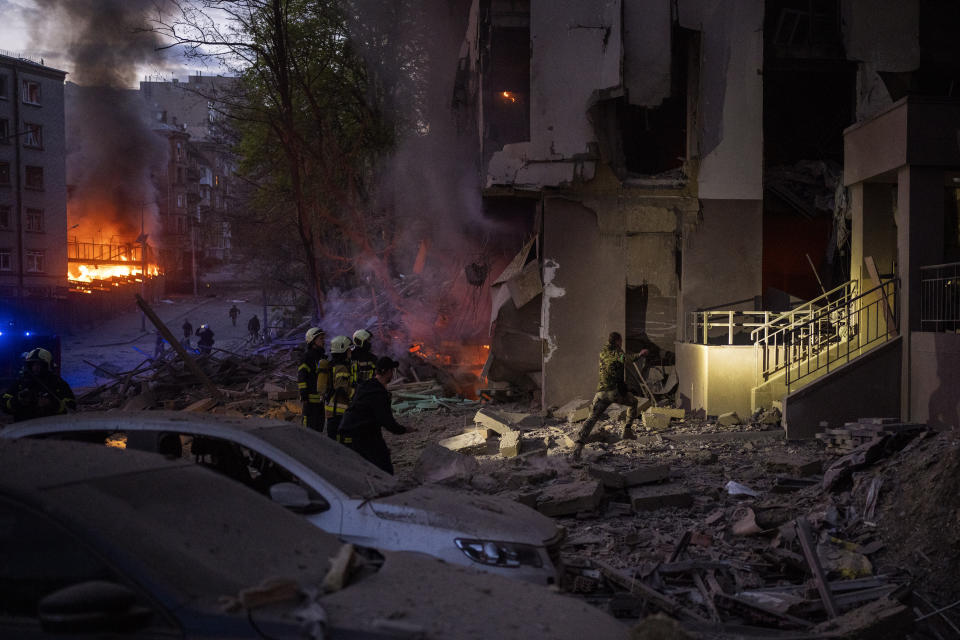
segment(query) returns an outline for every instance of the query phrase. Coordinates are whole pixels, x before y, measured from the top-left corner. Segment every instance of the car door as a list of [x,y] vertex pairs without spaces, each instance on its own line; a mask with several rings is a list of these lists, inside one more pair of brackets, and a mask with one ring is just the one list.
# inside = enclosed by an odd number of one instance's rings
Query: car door
[[[62,594],[64,589],[81,585],[115,586],[115,592],[134,595],[135,599],[127,611],[119,612],[137,625],[133,631],[137,637],[158,640],[170,640],[184,637],[175,621],[148,597],[133,586],[135,582],[115,571],[84,543],[49,517],[10,498],[0,496],[0,638],[49,638],[51,633],[74,634],[68,627],[51,628],[51,624],[71,625],[56,614],[46,614],[53,594]],[[96,638],[129,638],[133,634],[97,631]],[[73,611],[74,614],[90,613]]]

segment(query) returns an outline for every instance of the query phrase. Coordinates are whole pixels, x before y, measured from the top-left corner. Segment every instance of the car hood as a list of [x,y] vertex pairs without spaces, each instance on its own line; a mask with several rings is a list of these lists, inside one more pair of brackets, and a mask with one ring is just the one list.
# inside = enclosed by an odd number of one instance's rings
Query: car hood
[[524,505],[507,499],[458,493],[440,487],[422,486],[414,489],[371,501],[372,508],[380,518],[415,523],[462,532],[481,539],[516,542],[540,545],[557,535],[558,527],[553,520]]

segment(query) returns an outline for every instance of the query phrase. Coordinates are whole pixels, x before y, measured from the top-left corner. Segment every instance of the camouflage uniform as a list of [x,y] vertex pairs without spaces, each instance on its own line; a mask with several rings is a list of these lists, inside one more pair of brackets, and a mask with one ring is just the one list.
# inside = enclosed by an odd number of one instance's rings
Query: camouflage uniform
[[611,404],[615,403],[627,406],[627,420],[622,433],[623,439],[632,437],[631,427],[637,416],[638,404],[647,400],[639,399],[626,388],[624,362],[634,360],[637,356],[632,354],[628,356],[620,349],[607,345],[599,354],[599,380],[596,394],[593,399],[591,415],[583,424],[577,438],[577,443],[581,446],[585,443],[598,419]]

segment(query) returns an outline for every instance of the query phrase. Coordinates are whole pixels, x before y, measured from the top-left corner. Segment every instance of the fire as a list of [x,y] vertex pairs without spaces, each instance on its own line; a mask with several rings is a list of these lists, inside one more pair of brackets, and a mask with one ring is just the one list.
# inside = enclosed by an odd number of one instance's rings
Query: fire
[[[80,283],[91,283],[97,280],[106,280],[114,278],[128,279],[133,276],[140,276],[143,271],[139,265],[123,266],[94,265],[90,266],[83,264],[71,264],[68,269],[68,281]],[[148,265],[146,272],[148,276],[154,277],[159,275],[159,269],[157,265]]]
[[450,341],[441,341],[436,349],[428,347],[423,343],[414,343],[409,347],[408,352],[413,355],[432,365],[449,373],[459,392],[462,396],[475,399],[478,384],[481,380],[483,369],[489,355],[490,344],[466,344]]
[[508,101],[512,103],[517,103],[517,95],[512,92],[506,91],[502,91],[500,95],[503,99]]

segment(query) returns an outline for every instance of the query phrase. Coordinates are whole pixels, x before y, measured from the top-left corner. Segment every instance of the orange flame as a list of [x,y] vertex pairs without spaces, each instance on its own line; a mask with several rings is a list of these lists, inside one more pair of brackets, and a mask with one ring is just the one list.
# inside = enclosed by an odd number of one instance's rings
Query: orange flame
[[503,99],[508,101],[512,103],[516,103],[517,99],[516,95],[512,92],[506,91],[502,91],[500,95]]

